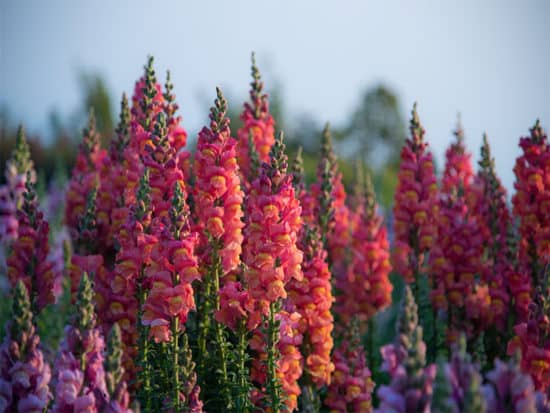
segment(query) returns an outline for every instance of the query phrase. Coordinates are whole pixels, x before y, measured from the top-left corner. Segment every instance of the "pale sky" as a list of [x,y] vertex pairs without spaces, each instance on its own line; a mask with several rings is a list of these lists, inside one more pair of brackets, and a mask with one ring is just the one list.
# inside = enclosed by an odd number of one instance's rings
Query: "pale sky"
[[309,112],[320,121],[328,120],[337,125],[345,120],[366,88],[383,80],[400,95],[407,116],[414,101],[418,101],[420,115],[427,132],[427,138],[440,164],[458,112],[462,114],[467,144],[477,160],[483,131],[487,131],[496,159],[497,168],[507,187],[511,188],[514,179],[512,170],[519,136],[525,135],[539,116],[545,129],[550,127],[550,1],[485,1],[323,1],[319,0],[243,1],[50,1],[0,0],[0,104],[7,105],[14,121],[23,121],[32,132],[46,131],[50,110],[55,108],[68,115],[80,102],[77,74],[80,68],[97,70],[104,75],[116,101],[123,91],[131,92],[135,79],[139,77],[148,54],[155,56],[157,70],[162,80],[168,67],[171,71],[185,126],[189,131],[197,131],[205,119],[205,97],[212,101],[218,84],[233,96],[246,96],[249,80],[250,51],[256,50],[260,67],[266,73],[267,87],[272,79],[281,81],[288,116]]

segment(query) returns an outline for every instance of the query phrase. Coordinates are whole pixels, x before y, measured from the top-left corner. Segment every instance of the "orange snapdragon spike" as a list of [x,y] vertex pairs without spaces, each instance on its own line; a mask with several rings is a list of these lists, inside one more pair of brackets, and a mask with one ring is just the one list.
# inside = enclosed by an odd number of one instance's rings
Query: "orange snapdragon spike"
[[239,265],[243,239],[242,230],[244,225],[242,221],[243,213],[242,207],[244,196],[240,186],[239,169],[236,158],[236,140],[230,136],[229,120],[226,116],[227,103],[218,88],[218,97],[216,101],[216,107],[212,108],[210,128],[203,128],[199,134],[194,164],[196,181],[194,197],[197,224],[201,233],[201,260],[207,265],[213,251],[212,243],[216,244],[216,248],[222,265],[222,288],[225,275],[236,270]]
[[392,286],[388,276],[391,270],[389,246],[386,229],[381,216],[377,215],[377,207],[374,193],[370,179],[366,180],[365,188],[360,188],[357,198],[350,246],[351,250],[351,256],[346,276],[337,278],[336,287],[340,293],[337,297],[336,312],[344,324],[349,323],[356,316],[358,320],[366,321],[385,308],[391,303]]
[[253,81],[251,82],[250,101],[244,104],[244,110],[240,116],[243,126],[237,131],[238,141],[236,148],[239,167],[242,175],[244,187],[247,189],[254,177],[252,173],[253,169],[252,160],[250,156],[250,151],[253,150],[257,155],[259,162],[268,162],[270,151],[275,141],[275,122],[269,111],[268,95],[263,90],[264,86],[260,76],[260,73],[256,65],[254,55],[252,55],[252,73]]

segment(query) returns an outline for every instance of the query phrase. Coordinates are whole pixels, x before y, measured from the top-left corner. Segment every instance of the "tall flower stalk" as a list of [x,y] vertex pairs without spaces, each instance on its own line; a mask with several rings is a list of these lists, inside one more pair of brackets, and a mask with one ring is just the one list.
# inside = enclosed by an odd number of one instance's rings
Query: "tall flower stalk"
[[[199,345],[201,368],[205,365],[218,365],[219,376],[216,387],[221,388],[221,393],[225,408],[232,409],[234,405],[231,394],[231,384],[229,378],[229,348],[224,325],[215,318],[206,322],[205,318],[212,318],[214,312],[227,311],[220,306],[220,293],[229,281],[235,281],[239,266],[243,240],[242,229],[244,225],[242,221],[243,214],[242,206],[244,195],[240,187],[239,169],[237,163],[235,146],[237,142],[232,138],[227,115],[227,103],[220,89],[217,87],[217,98],[210,114],[210,128],[203,128],[199,134],[197,155],[194,162],[196,180],[194,201],[197,220],[201,230],[200,255],[200,264],[205,273],[204,287],[205,293],[201,296],[204,308],[199,313]],[[216,347],[213,354],[205,349],[210,324],[213,328]]]

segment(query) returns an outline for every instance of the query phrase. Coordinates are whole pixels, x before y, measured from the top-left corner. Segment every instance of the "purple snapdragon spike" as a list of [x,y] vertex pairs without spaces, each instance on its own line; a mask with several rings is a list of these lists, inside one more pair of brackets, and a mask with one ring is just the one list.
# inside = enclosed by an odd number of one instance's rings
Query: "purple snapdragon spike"
[[[520,413],[532,413],[546,410],[537,409],[536,402],[536,395],[534,385],[530,375],[522,373],[517,360],[511,360],[506,363],[497,359],[495,362],[495,368],[486,375],[488,384],[483,387],[483,391],[487,404],[487,413],[497,413],[501,412]],[[550,405],[548,405],[548,412],[550,412]]]
[[42,352],[38,347],[40,339],[32,322],[33,317],[27,289],[20,280],[15,287],[12,308],[12,318],[7,327],[7,335],[0,349],[0,411],[8,413],[23,412],[23,413],[38,412],[44,411],[52,397],[48,387],[51,375],[49,364],[45,363]]
[[383,413],[391,412],[400,413],[410,412],[429,413],[431,402],[436,369],[434,364],[426,367],[426,346],[422,338],[422,329],[418,324],[417,307],[410,287],[407,285],[398,330],[398,336],[394,344],[384,346],[381,350],[384,360],[383,369],[391,374],[391,385],[380,387],[377,394],[380,399],[380,405],[376,412]]
[[95,327],[94,296],[92,283],[85,272],[81,279],[77,298],[76,313],[72,323],[65,328],[65,338],[61,345],[61,352],[56,361],[55,366],[57,381],[55,392],[55,403],[53,409],[53,413],[62,413],[83,410],[87,412],[102,411],[109,402],[109,396],[107,392],[103,362],[104,341],[99,329]]
[[17,132],[15,146],[10,159],[6,165],[5,175],[8,187],[12,198],[17,208],[21,207],[23,200],[23,194],[25,191],[26,182],[30,180],[31,184],[36,182],[36,174],[30,154],[30,149],[25,137],[24,127],[20,126]]

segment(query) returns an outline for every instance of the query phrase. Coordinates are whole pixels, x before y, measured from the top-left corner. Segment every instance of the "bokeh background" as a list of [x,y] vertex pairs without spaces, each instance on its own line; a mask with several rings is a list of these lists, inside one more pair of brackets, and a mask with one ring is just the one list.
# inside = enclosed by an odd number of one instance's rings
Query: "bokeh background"
[[44,188],[47,180],[71,166],[90,105],[94,106],[105,138],[111,135],[118,113],[118,102],[123,91],[131,93],[148,55],[154,55],[160,80],[170,68],[191,148],[197,132],[205,123],[218,84],[229,99],[234,129],[250,85],[250,51],[255,51],[271,100],[278,127],[284,129],[291,149],[303,144],[309,165],[315,163],[320,129],[330,120],[348,184],[355,159],[363,159],[374,174],[377,192],[387,210],[391,203],[400,145],[406,135],[409,113],[414,101],[418,102],[420,115],[440,169],[459,111],[461,115],[469,148],[476,160],[483,131],[487,131],[502,181],[511,190],[514,179],[512,168],[519,139],[539,117],[546,128],[550,125],[550,2],[544,0],[519,2],[510,0],[478,1],[324,1],[312,0],[265,2],[247,0],[227,1],[41,1],[1,0],[0,11],[0,171],[10,153],[17,125],[23,122],[31,139],[33,153]]

